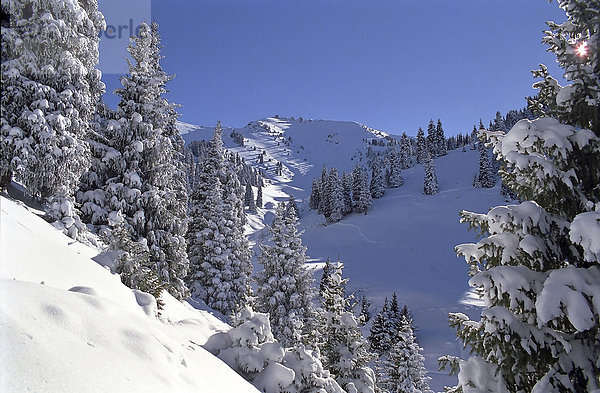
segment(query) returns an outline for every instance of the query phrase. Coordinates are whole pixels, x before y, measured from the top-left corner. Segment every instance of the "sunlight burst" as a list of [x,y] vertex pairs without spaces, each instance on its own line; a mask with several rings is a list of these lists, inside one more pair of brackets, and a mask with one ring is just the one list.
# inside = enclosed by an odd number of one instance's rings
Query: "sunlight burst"
[[580,57],[586,57],[588,53],[588,51],[587,42],[581,42],[576,48],[576,54]]

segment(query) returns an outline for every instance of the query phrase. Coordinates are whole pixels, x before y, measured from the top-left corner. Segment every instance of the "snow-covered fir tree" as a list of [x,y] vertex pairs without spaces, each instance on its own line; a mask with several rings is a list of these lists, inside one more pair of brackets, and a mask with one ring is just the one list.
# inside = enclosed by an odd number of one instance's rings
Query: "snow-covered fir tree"
[[[478,141],[479,161],[479,171],[476,180],[475,186],[486,188],[492,188],[495,184],[495,177],[491,160],[490,156],[488,154],[488,150],[483,140]],[[483,134],[480,138],[484,138]]]
[[432,393],[428,383],[427,371],[424,366],[424,358],[422,354],[422,349],[417,342],[409,322],[403,317],[402,317],[397,338],[392,346],[386,361],[384,361],[386,372],[386,376],[383,385],[386,391],[390,392],[405,393]]
[[424,132],[422,128],[419,128],[419,129],[416,136],[417,141],[416,148],[416,163],[421,164],[425,162],[428,152],[427,143],[425,137]]
[[328,174],[327,169],[324,165],[323,167],[319,184],[320,197],[319,200],[318,213],[326,216],[324,217],[328,217],[331,213],[327,210],[329,205],[326,203],[327,199],[327,194]]
[[374,392],[375,375],[372,369],[367,366],[373,355],[369,352],[367,342],[363,337],[356,318],[353,313],[347,310],[349,302],[345,294],[345,285],[348,280],[342,277],[343,264],[339,262],[333,264],[328,260],[328,266],[321,282],[320,296],[322,301],[324,324],[322,335],[321,353],[324,366],[328,369],[339,384],[347,391],[364,392]]
[[250,183],[247,183],[245,187],[244,200],[244,204],[245,206],[249,206],[251,202],[252,200],[253,202],[254,198],[252,187]]
[[260,181],[257,189],[256,206],[256,207],[261,208],[263,207],[263,195],[262,188],[263,188],[261,183]]
[[327,179],[326,187],[326,198],[324,202],[326,206],[325,210],[326,214],[325,216],[329,222],[334,223],[340,221],[344,214],[344,192],[341,180],[339,177],[337,168],[334,167],[330,169]]
[[434,121],[431,119],[429,123],[427,128],[427,132],[426,141],[427,149],[432,158],[435,158],[439,156],[439,151],[438,138]]
[[400,140],[400,157],[401,169],[410,169],[413,165],[413,152],[412,143],[410,139],[405,132],[403,133]]
[[286,214],[286,208],[284,203],[280,203],[277,207],[274,220],[268,228],[271,234],[270,245],[264,244],[260,246],[261,253],[258,259],[263,266],[263,270],[257,273],[256,307],[258,311],[268,313],[274,335],[284,346],[294,346],[300,343],[310,344],[307,339],[308,335],[312,333],[315,313],[312,302],[314,296],[312,272],[304,267],[306,249],[303,245],[296,227],[297,216]]
[[353,177],[351,173],[343,172],[342,177],[343,201],[344,201],[343,208],[343,216],[350,214],[353,210],[352,195],[353,181]]
[[230,198],[240,198],[239,194],[225,191],[221,179],[226,176],[235,184],[235,180],[231,180],[234,175],[230,170],[224,156],[221,126],[217,123],[207,156],[200,163],[198,170],[198,183],[191,195],[191,204],[190,213],[191,221],[188,233],[188,253],[190,260],[190,272],[188,283],[192,291],[192,295],[203,300],[211,307],[222,312],[225,316],[232,316],[249,304],[251,292],[249,282],[252,270],[248,245],[236,208],[237,200],[232,204]]
[[435,164],[433,160],[428,153],[426,160],[424,164],[425,171],[424,184],[424,195],[432,195],[438,193],[439,187],[435,168]]
[[439,156],[442,156],[447,155],[448,146],[447,145],[447,141],[444,132],[441,120],[439,119],[437,120],[436,129],[436,136],[437,148]]
[[[543,89],[553,87],[556,91],[541,91],[538,100],[546,115],[556,115],[560,121],[551,117],[520,121],[508,132],[485,132],[495,153],[506,164],[500,173],[507,185],[517,193],[522,203],[495,207],[486,214],[462,213],[463,219],[483,237],[478,243],[458,245],[457,250],[470,265],[470,285],[480,292],[486,305],[479,321],[471,321],[465,314],[451,314],[451,324],[458,330],[458,335],[472,350],[473,356],[466,360],[445,358],[459,373],[459,384],[454,391],[471,389],[516,392],[590,392],[600,390],[600,345],[600,308],[595,300],[600,286],[600,250],[597,246],[600,229],[600,192],[598,188],[600,169],[600,132],[597,120],[600,85],[598,74],[598,33],[600,4],[596,1],[563,0],[558,3],[567,14],[567,21],[562,24],[551,23],[544,40],[556,55],[570,84],[563,88],[546,79],[537,86]],[[574,56],[573,49],[584,42],[591,46],[586,55]]]
[[360,297],[359,303],[360,307],[358,320],[360,325],[362,326],[366,325],[371,318],[370,305],[371,305],[365,293],[362,293]]
[[385,193],[385,188],[384,177],[383,166],[381,162],[378,158],[374,158],[372,165],[372,173],[370,185],[370,191],[371,197],[376,199],[382,197]]
[[321,202],[320,198],[321,196],[320,186],[321,187],[319,179],[314,178],[312,183],[311,192],[309,202],[309,208],[312,210],[318,210]]
[[122,218],[116,218],[120,221],[115,227],[111,235],[114,240],[111,243],[111,249],[116,254],[115,263],[115,269],[119,274],[122,282],[129,287],[137,289],[152,294],[157,300],[157,305],[161,308],[160,294],[165,285],[161,283],[154,267],[150,259],[150,253],[145,239],[136,239],[132,238],[131,230],[126,227]]
[[370,191],[368,187],[368,175],[365,169],[361,165],[356,165],[352,173],[353,179],[353,190],[352,194],[353,200],[353,211],[357,213],[362,213],[366,214],[372,203]]
[[368,339],[371,350],[381,356],[391,347],[392,339],[392,332],[389,331],[387,322],[389,315],[389,302],[386,297],[381,311],[375,316],[370,329],[370,333]]
[[48,217],[71,237],[78,237],[85,228],[81,222],[74,203],[74,196],[81,176],[90,165],[89,148],[85,139],[92,130],[94,113],[101,94],[104,90],[100,71],[95,68],[98,61],[99,32],[105,28],[104,18],[98,10],[96,1],[70,3],[54,0],[35,1],[17,0],[2,2],[2,8],[9,20],[7,24],[2,26],[2,35],[0,147],[0,188],[6,186],[13,177],[25,186],[29,195],[43,199]]
[[300,213],[295,197],[292,195],[288,195],[288,200],[286,206],[286,214],[292,214],[296,216],[298,218],[300,218]]
[[396,149],[392,147],[392,149],[389,153],[388,158],[389,164],[388,187],[391,188],[397,188],[403,184],[403,180],[401,172],[402,167],[402,163],[400,157],[400,155]]
[[245,196],[245,200],[248,196],[250,197],[247,201],[248,211],[251,213],[255,213],[257,212],[257,208],[252,188],[252,186],[248,183],[246,186]]
[[128,51],[132,58],[129,62],[129,74],[121,78],[122,88],[115,90],[121,99],[114,117],[118,119],[108,144],[121,154],[121,172],[107,182],[106,191],[109,211],[122,213],[127,223],[133,229],[132,236],[146,239],[150,254],[160,280],[171,294],[179,299],[186,297],[188,292],[183,280],[187,276],[188,262],[184,235],[187,229],[187,193],[183,168],[180,164],[178,150],[173,144],[176,117],[173,107],[164,97],[166,83],[171,79],[160,67],[158,28],[142,23],[138,34],[128,46]]

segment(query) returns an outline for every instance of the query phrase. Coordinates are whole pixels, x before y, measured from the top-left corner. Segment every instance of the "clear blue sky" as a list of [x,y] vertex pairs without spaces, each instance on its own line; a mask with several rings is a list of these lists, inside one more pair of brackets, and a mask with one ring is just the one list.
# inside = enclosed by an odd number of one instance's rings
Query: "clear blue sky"
[[[524,96],[533,95],[531,70],[541,62],[547,64],[556,77],[561,75],[554,58],[541,43],[546,20],[564,21],[565,17],[556,2],[549,3],[545,0],[367,0],[363,1],[343,0],[211,0],[152,0],[151,17],[157,21],[163,41],[163,69],[177,77],[168,84],[170,99],[180,104],[181,121],[210,126],[220,120],[227,126],[240,127],[253,120],[277,114],[307,118],[357,121],[387,132],[414,135],[420,125],[425,128],[430,118],[442,120],[446,134],[469,131],[481,116],[486,124],[499,111],[525,106]],[[116,75],[104,75],[108,93],[119,86]],[[114,107],[115,99],[107,96],[106,100]]]

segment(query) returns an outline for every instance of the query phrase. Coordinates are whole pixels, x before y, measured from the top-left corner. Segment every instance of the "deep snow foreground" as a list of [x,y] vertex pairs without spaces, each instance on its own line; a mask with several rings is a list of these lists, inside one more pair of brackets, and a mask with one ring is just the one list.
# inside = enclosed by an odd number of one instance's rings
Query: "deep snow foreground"
[[229,328],[207,312],[198,310],[167,295],[163,297],[166,304],[160,320],[155,317],[153,305],[147,294],[133,291],[121,284],[120,279],[92,259],[98,252],[65,236],[21,204],[1,196],[0,258],[0,392],[7,392],[216,392],[257,392],[254,388],[222,362],[201,347],[209,336]]
[[[437,357],[448,354],[463,355],[462,345],[448,325],[448,312],[461,312],[477,318],[482,301],[472,294],[468,285],[468,267],[463,258],[457,258],[454,246],[475,240],[475,234],[468,232],[468,226],[460,223],[459,211],[487,212],[491,207],[507,203],[499,192],[499,185],[491,189],[477,189],[472,186],[473,177],[478,169],[479,154],[477,150],[456,150],[435,160],[440,192],[434,196],[423,195],[424,170],[421,164],[402,172],[404,183],[400,188],[386,190],[384,198],[373,200],[373,205],[366,215],[351,214],[337,223],[325,225],[324,218],[307,208],[313,178],[320,177],[323,166],[349,172],[356,164],[367,165],[367,149],[379,151],[386,149],[371,142],[384,142],[392,136],[354,122],[281,118],[267,118],[250,123],[241,129],[223,129],[225,147],[244,158],[246,162],[266,173],[267,183],[263,193],[265,208],[248,217],[252,227],[249,231],[250,239],[256,242],[265,236],[264,224],[270,223],[275,202],[287,200],[288,195],[294,195],[298,201],[301,213],[300,227],[304,232],[302,239],[312,262],[340,258],[345,267],[344,275],[349,279],[349,290],[363,290],[372,304],[371,311],[373,315],[380,309],[384,299],[396,291],[400,303],[408,305],[414,315],[418,341],[424,348],[426,366],[432,379],[431,388],[441,392],[444,385],[456,385],[456,378],[448,376],[446,371],[438,371]],[[213,129],[181,123],[180,130],[186,142],[211,139]],[[244,146],[239,146],[229,137],[232,131],[244,134]],[[275,169],[277,161],[282,163],[282,174],[278,175]],[[257,159],[264,151],[263,164]]]

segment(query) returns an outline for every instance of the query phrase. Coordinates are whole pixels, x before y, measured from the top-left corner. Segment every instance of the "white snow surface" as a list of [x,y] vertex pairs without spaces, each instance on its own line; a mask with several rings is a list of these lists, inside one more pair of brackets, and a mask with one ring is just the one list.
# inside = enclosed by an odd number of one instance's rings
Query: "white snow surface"
[[[424,170],[422,164],[401,172],[405,183],[397,189],[387,189],[384,198],[376,199],[366,215],[353,213],[334,224],[325,225],[324,218],[307,207],[313,178],[320,177],[323,166],[338,168],[339,173],[351,171],[356,163],[366,165],[367,146],[378,152],[386,148],[367,143],[371,140],[383,140],[387,137],[399,138],[354,122],[281,118],[267,118],[247,124],[244,128],[223,130],[225,147],[241,156],[248,163],[267,172],[267,179],[263,192],[264,208],[255,215],[249,214],[247,233],[253,245],[266,236],[265,223],[271,223],[276,202],[287,200],[288,195],[295,195],[300,211],[300,226],[310,265],[321,271],[323,261],[329,258],[343,261],[350,291],[364,290],[372,304],[371,311],[373,316],[380,310],[384,297],[397,293],[399,302],[407,305],[413,313],[417,328],[416,335],[420,345],[424,348],[425,364],[432,379],[430,386],[436,391],[442,391],[444,387],[456,384],[457,379],[438,369],[438,357],[446,354],[467,356],[448,323],[448,312],[462,312],[478,319],[484,301],[468,287],[468,267],[462,258],[456,258],[455,245],[476,240],[476,234],[468,231],[468,226],[459,222],[462,209],[486,214],[491,207],[506,204],[498,185],[490,189],[477,189],[472,186],[473,176],[478,169],[479,154],[477,150],[455,150],[435,160],[440,193],[433,195],[423,195]],[[179,128],[186,142],[212,139],[213,128],[185,125]],[[230,137],[231,130],[244,134],[244,147],[236,145]],[[283,163],[283,175],[277,176],[275,170],[276,161]],[[257,157],[264,150],[264,165],[258,164]],[[368,335],[369,324],[362,332]],[[256,247],[253,254],[260,253]]]
[[229,392],[253,392],[257,391],[220,360],[200,347],[213,333],[230,329],[207,311],[200,311],[167,295],[163,298],[165,305],[160,321],[155,315],[155,301],[151,296],[128,288],[121,284],[119,277],[93,260],[99,252],[65,236],[23,205],[1,196],[0,261],[0,391],[5,392]]

